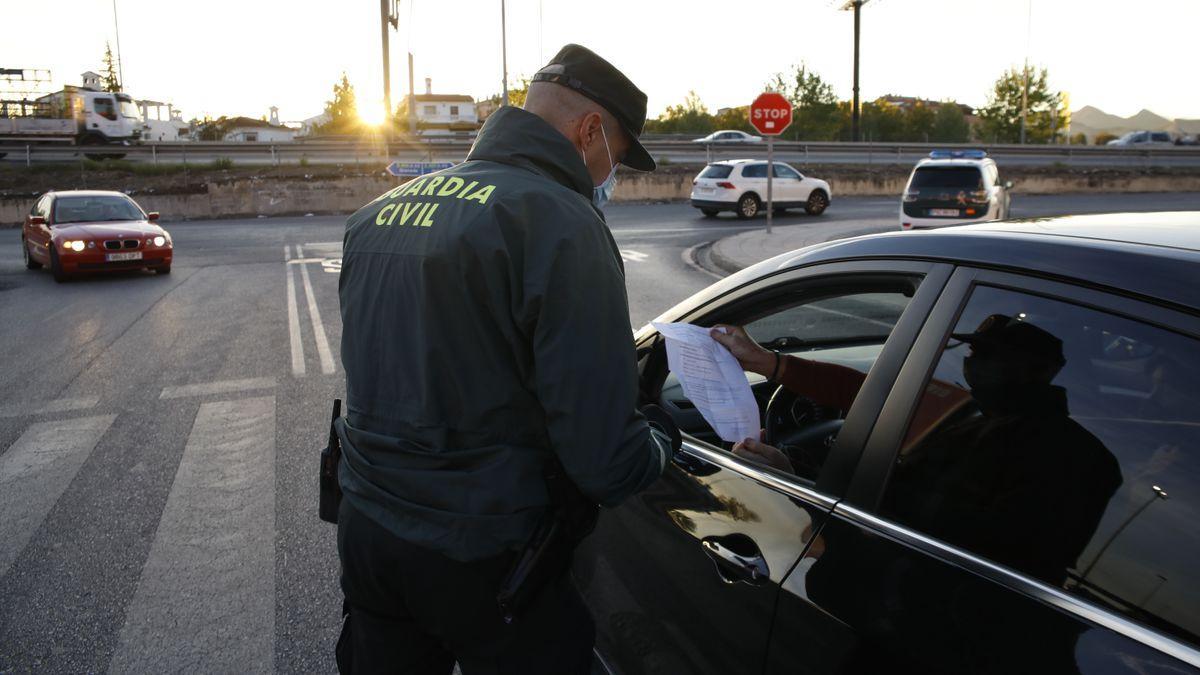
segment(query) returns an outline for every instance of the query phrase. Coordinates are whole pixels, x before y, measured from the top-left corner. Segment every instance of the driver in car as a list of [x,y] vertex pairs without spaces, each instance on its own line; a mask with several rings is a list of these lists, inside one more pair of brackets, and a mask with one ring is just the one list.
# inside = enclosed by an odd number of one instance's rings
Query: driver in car
[[[741,326],[715,325],[710,331],[710,335],[729,350],[745,371],[758,374],[794,393],[808,398],[818,405],[845,411],[849,409],[866,377],[863,373],[848,367],[810,360],[765,349],[751,338]],[[736,455],[788,473],[795,473],[791,460],[779,449],[754,438],[747,438],[734,445],[732,452]]]

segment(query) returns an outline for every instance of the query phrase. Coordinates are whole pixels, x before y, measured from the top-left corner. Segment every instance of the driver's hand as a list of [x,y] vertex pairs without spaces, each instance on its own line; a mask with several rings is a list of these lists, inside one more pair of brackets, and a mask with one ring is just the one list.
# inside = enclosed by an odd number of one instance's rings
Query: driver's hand
[[710,329],[711,337],[729,350],[738,361],[743,370],[756,373],[769,378],[775,370],[776,362],[776,354],[762,347],[747,335],[743,327],[719,324]]
[[748,438],[734,445],[732,451],[736,456],[791,474],[795,473],[793,465],[785,454],[777,448],[766,444],[756,439]]

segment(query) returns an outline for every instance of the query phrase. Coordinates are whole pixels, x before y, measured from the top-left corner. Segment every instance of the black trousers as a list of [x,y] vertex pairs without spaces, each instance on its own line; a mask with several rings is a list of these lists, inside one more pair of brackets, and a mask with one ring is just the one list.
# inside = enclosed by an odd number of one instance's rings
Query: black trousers
[[567,574],[547,586],[532,602],[529,608],[511,624],[504,623],[496,603],[496,593],[512,559],[512,554],[464,563],[399,539],[343,501],[339,512],[338,547],[341,564],[341,584],[348,611],[337,646],[337,664],[341,674],[390,673],[449,675],[456,660],[464,675],[517,673],[524,674],[585,674],[590,672],[595,624]]

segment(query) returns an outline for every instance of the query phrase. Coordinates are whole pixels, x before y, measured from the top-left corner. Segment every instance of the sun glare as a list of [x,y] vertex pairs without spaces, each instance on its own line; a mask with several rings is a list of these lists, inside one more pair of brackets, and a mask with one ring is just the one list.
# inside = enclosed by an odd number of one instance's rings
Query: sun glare
[[363,106],[358,109],[358,117],[364,124],[375,127],[381,126],[384,121],[384,117],[382,109],[382,104],[376,104]]

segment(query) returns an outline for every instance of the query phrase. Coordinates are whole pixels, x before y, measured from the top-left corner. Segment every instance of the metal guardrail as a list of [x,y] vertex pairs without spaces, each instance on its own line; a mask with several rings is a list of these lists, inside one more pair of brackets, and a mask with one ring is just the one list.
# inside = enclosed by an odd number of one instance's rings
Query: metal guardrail
[[[122,146],[66,146],[59,144],[0,142],[0,154],[7,154],[7,160],[32,162],[68,160],[85,155],[104,156],[122,155],[140,162],[167,163],[209,162],[216,158],[246,161],[254,158],[266,164],[294,163],[305,159],[327,163],[378,162],[401,155],[426,157],[429,161],[465,157],[473,139],[447,138],[448,139],[392,140],[386,145],[381,141],[315,140],[280,143],[258,142],[153,142]],[[993,157],[1031,157],[1068,162],[1075,157],[1095,163],[1105,159],[1119,160],[1122,165],[1141,164],[1200,165],[1200,146],[1174,146],[1150,148],[1136,148],[1112,146],[975,144],[812,142],[776,141],[775,152],[819,159],[821,155],[860,156],[864,163],[925,155],[933,149],[984,149]],[[699,161],[713,153],[735,151],[754,156],[766,151],[763,143],[701,144],[685,140],[648,140],[643,143],[652,155],[695,155]]]

